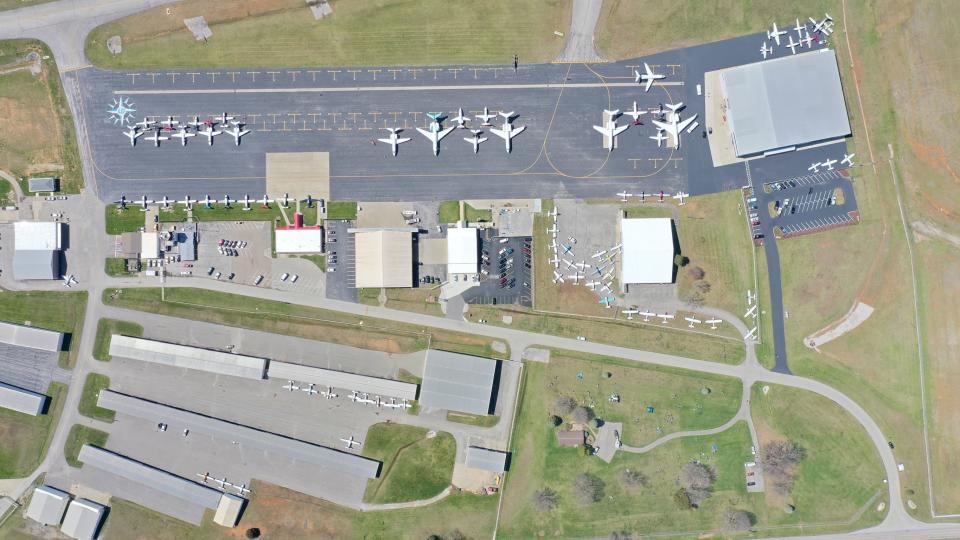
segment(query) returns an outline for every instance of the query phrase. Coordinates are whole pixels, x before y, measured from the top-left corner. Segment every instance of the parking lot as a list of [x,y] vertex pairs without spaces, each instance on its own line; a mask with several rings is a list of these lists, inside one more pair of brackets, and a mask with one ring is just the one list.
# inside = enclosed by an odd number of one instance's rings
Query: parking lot
[[532,237],[497,238],[493,229],[487,229],[480,235],[481,263],[481,280],[478,285],[463,293],[464,301],[470,304],[515,304],[527,307],[532,307],[531,279],[532,271]]
[[849,225],[856,222],[855,218],[846,214],[838,214],[819,218],[816,218],[787,225],[779,225],[784,237],[789,236],[794,236],[818,231],[840,226]]
[[[852,180],[846,170],[834,170],[765,183],[760,191],[745,194],[754,241],[760,243],[764,235],[775,228],[779,236],[787,237],[810,233],[855,223],[860,219],[852,186]],[[766,209],[772,204],[776,212],[776,216],[770,217]]]
[[354,239],[353,235],[348,233],[348,229],[354,226],[352,221],[346,220],[327,220],[325,224],[326,230],[327,269],[326,284],[326,298],[357,302],[357,292],[355,288]]

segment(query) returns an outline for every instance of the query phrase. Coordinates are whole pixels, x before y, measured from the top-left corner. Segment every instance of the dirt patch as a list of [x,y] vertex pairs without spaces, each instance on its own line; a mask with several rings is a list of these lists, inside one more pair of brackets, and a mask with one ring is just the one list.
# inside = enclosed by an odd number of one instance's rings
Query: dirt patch
[[875,309],[871,306],[861,302],[857,302],[842,318],[829,324],[828,326],[804,338],[804,344],[808,347],[816,349],[818,347],[837,339],[846,333],[852,331],[869,318]]
[[960,236],[955,235],[942,230],[932,223],[924,221],[915,221],[911,223],[911,227],[919,241],[925,237],[931,237],[946,241],[955,247],[960,248]]

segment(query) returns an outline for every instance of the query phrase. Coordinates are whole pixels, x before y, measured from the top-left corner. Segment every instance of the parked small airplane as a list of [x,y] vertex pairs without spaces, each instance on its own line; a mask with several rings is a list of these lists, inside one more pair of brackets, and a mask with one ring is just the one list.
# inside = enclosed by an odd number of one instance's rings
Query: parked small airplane
[[798,39],[802,40],[806,32],[806,24],[800,24],[799,18],[795,18],[796,24],[794,28],[798,35]]
[[467,129],[466,123],[471,119],[468,117],[464,117],[462,108],[458,108],[458,115],[450,120],[456,123],[458,128]]
[[664,313],[666,314],[658,314],[657,317],[662,319],[662,324],[666,324],[675,317],[674,315]]
[[756,318],[757,314],[756,312],[758,307],[758,304],[753,304],[747,311],[744,315],[745,318],[750,317]]
[[623,192],[618,192],[616,195],[620,197],[621,202],[627,202],[628,198],[634,195],[625,191],[621,191]]
[[155,202],[152,200],[148,200],[145,195],[142,195],[139,204],[141,208],[142,209],[140,210],[145,212],[148,208],[149,204]]
[[73,284],[77,283],[77,281],[74,275],[69,275],[69,274],[61,277],[62,280],[65,287],[70,288]]
[[156,129],[153,136],[145,137],[145,139],[154,142],[154,147],[159,147],[161,141],[168,140],[168,137],[160,135],[161,131],[158,127]]
[[175,120],[173,116],[168,116],[167,119],[159,123],[164,127],[172,129],[178,126],[180,122],[177,120]]
[[213,208],[216,201],[214,200],[207,194],[204,198],[203,202],[204,204],[204,208],[209,210]]
[[764,59],[766,59],[768,55],[772,54],[773,52],[773,48],[769,46],[767,42],[763,42],[760,51]]
[[171,202],[168,196],[164,195],[162,200],[158,202],[165,208],[169,208]]
[[218,130],[214,130],[212,126],[208,124],[205,130],[198,131],[199,134],[207,137],[209,146],[212,146],[214,136],[222,134],[223,132]]
[[309,395],[315,395],[319,393],[319,391],[315,389],[315,385],[314,383],[310,383],[307,387],[303,387],[299,389]]
[[396,135],[404,129],[400,128],[380,128],[388,131],[391,134],[386,138],[380,138],[379,141],[391,145],[391,151],[393,156],[396,156],[398,151],[398,146],[413,139],[405,137],[401,138]]
[[301,386],[296,385],[294,381],[290,380],[286,385],[282,386],[282,388],[291,392],[302,389],[299,387]]
[[633,315],[640,313],[639,312],[636,308],[631,308],[626,310],[621,310],[621,314],[627,315],[627,320],[631,320],[633,319]]
[[250,205],[251,201],[248,194],[244,194],[243,201],[242,199],[243,205],[242,211],[247,211],[251,210],[251,206]]
[[639,122],[639,117],[648,111],[639,110],[637,107],[637,103],[635,100],[633,103],[633,108],[629,110],[624,111],[624,114],[630,116],[633,120],[635,124]]
[[827,168],[827,170],[832,170],[834,169],[834,165],[839,161],[835,159],[828,159],[821,164]]
[[702,321],[693,317],[685,317],[685,319],[689,324],[689,328],[694,328],[695,324],[700,324],[703,322]]
[[184,204],[187,209],[191,209],[194,201],[193,201],[189,195],[186,195],[184,200],[180,201],[176,201],[179,202],[177,203]]
[[353,446],[362,447],[362,443],[354,439],[354,436],[351,435],[349,439],[341,438],[340,441],[346,443],[346,448],[352,450]]
[[479,137],[483,132],[480,130],[471,130],[474,136],[470,137],[464,137],[463,140],[469,143],[473,146],[473,150],[475,154],[477,154],[481,143],[485,142],[489,139],[485,137]]
[[156,123],[155,121],[148,118],[144,116],[144,119],[139,122],[135,123],[134,126],[139,127],[144,130],[148,129]]
[[566,276],[570,279],[573,280],[574,284],[579,284],[579,282],[583,277],[582,273],[576,272],[572,275]]
[[483,114],[474,115],[481,120],[481,126],[491,126],[490,120],[496,117],[496,114],[490,114],[487,107],[484,107],[484,111]]
[[854,153],[850,153],[852,154],[844,154],[844,158],[840,161],[841,165],[845,165],[849,167],[855,166],[854,165],[853,158],[854,158],[856,154]]
[[188,132],[184,126],[180,126],[179,130],[175,133],[170,136],[174,137],[179,138],[182,146],[186,146],[186,139],[191,137],[195,137],[197,135],[194,133]]
[[223,201],[225,208],[230,208],[231,199],[229,195],[225,194]]
[[667,140],[667,138],[664,134],[664,130],[658,129],[656,136],[650,136],[649,138],[657,141],[658,148],[662,146],[662,142]]
[[743,336],[745,340],[753,340],[755,335],[756,335],[758,327],[756,325],[754,328],[749,331]]
[[329,386],[328,386],[326,391],[321,391],[320,394],[321,395],[327,399],[332,399],[338,397],[338,394],[334,392],[333,387]]
[[779,47],[780,45],[780,36],[788,34],[786,30],[779,30],[776,23],[774,21],[772,29],[767,31],[767,40],[773,39]]
[[706,323],[711,325],[711,330],[716,330],[719,324],[723,322],[721,319],[709,319],[705,321]]
[[246,129],[242,129],[243,124],[239,123],[235,123],[233,129],[225,129],[224,132],[225,133],[232,136],[235,140],[235,145],[238,146],[240,145],[241,137],[245,135],[250,133],[251,131]]
[[641,82],[645,82],[644,92],[648,92],[654,81],[657,80],[664,79],[666,75],[654,73],[650,67],[645,61],[644,66],[644,73],[640,73],[638,70],[634,70],[635,76],[635,82],[639,83]]
[[603,305],[608,309],[610,309],[615,302],[615,297],[611,296],[608,296],[601,298],[599,302],[598,303]]
[[561,273],[555,270],[554,271],[554,283],[564,283],[564,281],[563,277]]
[[679,205],[684,205],[684,199],[689,196],[689,194],[682,191],[680,191],[675,195],[673,197],[674,199],[678,199],[679,201]]
[[796,48],[802,44],[793,40],[793,35],[789,36],[789,40],[786,46],[790,49],[792,54],[796,54]]
[[814,173],[815,174],[819,172],[819,167],[823,164],[819,162],[816,162],[811,165],[808,169],[808,171],[810,171]]
[[808,19],[813,23],[814,27],[814,32],[819,32],[824,34],[828,36],[832,33],[833,29],[833,20],[830,15],[825,13],[825,18],[819,22],[812,18]]

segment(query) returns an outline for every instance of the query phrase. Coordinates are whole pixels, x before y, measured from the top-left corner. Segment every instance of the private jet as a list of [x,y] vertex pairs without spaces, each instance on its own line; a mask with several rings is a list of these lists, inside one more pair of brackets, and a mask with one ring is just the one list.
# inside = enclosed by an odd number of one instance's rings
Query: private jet
[[840,161],[841,165],[845,165],[849,167],[855,166],[854,165],[853,158],[854,158],[856,154],[854,153],[850,153],[852,154],[844,154],[844,158]]
[[136,139],[142,135],[143,135],[143,132],[138,130],[135,126],[129,126],[127,131],[124,132],[124,134],[130,141],[131,146],[136,146]]
[[473,137],[464,137],[463,140],[469,143],[473,146],[473,150],[476,155],[479,149],[480,144],[488,140],[488,138],[484,137],[480,137],[480,133],[484,133],[480,130],[471,130]]
[[827,170],[834,170],[834,166],[832,166],[838,162],[838,160],[834,159],[828,159],[828,160],[823,161],[822,166],[826,166]]
[[223,132],[234,137],[236,146],[239,146],[240,144],[241,137],[251,132],[250,130],[242,129],[242,124],[239,123],[235,124],[233,129],[225,129]]
[[339,439],[346,444],[346,449],[351,449],[355,446],[362,447],[362,443],[354,439],[354,436],[351,435],[349,439],[343,438]]
[[173,137],[180,138],[182,146],[186,146],[186,139],[191,137],[195,137],[196,135],[195,133],[187,132],[186,127],[180,126],[179,130],[175,133],[170,136]]
[[649,138],[657,142],[658,148],[662,147],[662,142],[667,140],[667,137],[663,134],[665,130],[658,129],[656,136],[650,136]]
[[496,117],[496,114],[490,114],[487,107],[484,107],[484,111],[483,114],[478,114],[474,116],[481,120],[481,126],[491,126],[490,120]]
[[694,122],[698,115],[696,114],[686,119],[681,121],[679,115],[678,111],[683,108],[684,104],[682,102],[677,104],[665,104],[671,111],[668,115],[669,122],[661,122],[655,119],[653,122],[655,126],[674,137],[675,148],[680,149],[680,133]]
[[505,149],[508,154],[512,151],[512,139],[524,131],[527,127],[514,128],[510,121],[515,115],[513,111],[507,112],[505,113],[501,111],[500,114],[504,119],[501,129],[491,128],[490,131],[495,135],[505,140]]
[[640,83],[641,81],[645,82],[644,92],[648,92],[654,81],[657,80],[664,79],[666,75],[654,73],[646,62],[644,64],[644,73],[640,73],[638,70],[634,70],[635,76],[635,82]]
[[467,128],[466,123],[471,119],[468,117],[464,117],[462,108],[458,108],[458,115],[450,120],[456,123],[458,128],[465,129]]
[[786,30],[779,30],[776,23],[774,21],[772,29],[767,31],[767,40],[773,39],[779,47],[780,45],[780,36],[788,34]]
[[760,52],[761,52],[763,58],[766,59],[769,54],[770,56],[773,52],[773,48],[769,46],[767,42],[763,42],[761,48]]
[[[629,124],[618,127],[614,119],[616,116],[612,114],[610,116],[610,120],[606,122],[604,126],[593,125],[593,129],[597,131],[603,135],[606,141],[608,152],[613,152],[615,137],[627,130],[629,128]],[[604,111],[608,113],[617,111]]]
[[433,153],[437,157],[439,153],[439,144],[442,139],[455,129],[455,127],[451,127],[444,129],[441,128],[440,119],[442,118],[441,113],[427,113],[427,116],[431,118],[431,122],[429,125],[429,131],[418,127],[417,131],[427,138],[432,142]]
[[792,54],[796,54],[796,48],[802,44],[797,42],[793,41],[793,36],[791,35],[787,44],[785,45],[790,49]]
[[145,139],[154,142],[154,147],[159,147],[161,141],[165,141],[168,140],[168,137],[160,135],[161,131],[158,127],[152,136],[145,137]]
[[413,139],[405,137],[401,138],[396,135],[403,130],[400,128],[380,128],[389,131],[390,135],[386,138],[380,138],[379,141],[391,145],[391,151],[393,156],[396,156],[398,151],[398,146]]
[[214,137],[223,133],[222,131],[216,130],[210,125],[208,124],[205,130],[198,131],[199,134],[207,137],[209,146],[212,146]]
[[637,103],[635,100],[633,103],[633,109],[624,111],[624,114],[629,116],[633,118],[633,121],[635,125],[639,124],[639,117],[648,111],[642,111],[637,108]]

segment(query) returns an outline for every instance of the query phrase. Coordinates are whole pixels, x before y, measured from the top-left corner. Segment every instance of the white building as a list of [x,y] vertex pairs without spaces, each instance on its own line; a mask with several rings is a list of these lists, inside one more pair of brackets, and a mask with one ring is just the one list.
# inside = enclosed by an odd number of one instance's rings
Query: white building
[[447,236],[447,275],[460,274],[476,274],[478,270],[478,228],[466,227],[468,228],[449,228]]
[[25,221],[14,223],[14,252],[13,269],[14,279],[21,280],[50,279],[60,279],[60,254],[65,229],[64,224],[55,222],[41,222]]
[[665,284],[673,282],[674,260],[675,251],[671,218],[653,218],[631,219],[623,218],[621,222],[622,259],[621,264],[621,283],[625,286],[632,284]]
[[319,228],[293,228],[289,229],[277,229],[275,232],[275,247],[277,253],[322,253],[324,232]]
[[156,232],[141,232],[141,259],[158,259],[162,257],[160,235]]

